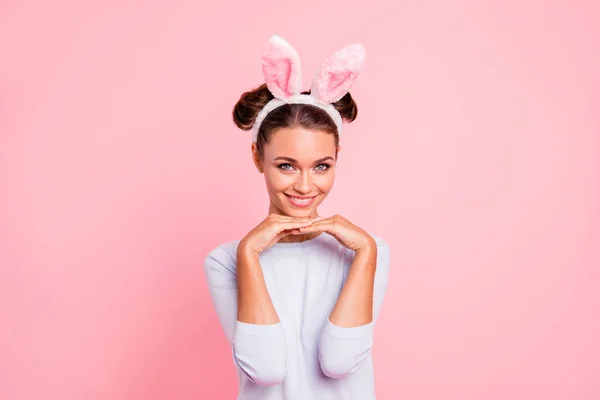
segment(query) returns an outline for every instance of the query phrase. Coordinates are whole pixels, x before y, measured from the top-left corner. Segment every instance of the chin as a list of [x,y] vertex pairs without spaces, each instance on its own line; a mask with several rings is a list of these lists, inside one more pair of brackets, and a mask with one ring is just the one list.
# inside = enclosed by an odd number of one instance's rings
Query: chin
[[289,207],[284,207],[283,209],[285,213],[289,216],[294,217],[308,217],[313,214],[314,210],[316,209],[312,207],[304,209],[296,209]]
[[291,211],[290,216],[295,217],[303,218],[307,218],[312,217],[310,216],[317,213],[312,211],[314,210],[312,209],[310,210],[304,210],[300,212],[298,211]]

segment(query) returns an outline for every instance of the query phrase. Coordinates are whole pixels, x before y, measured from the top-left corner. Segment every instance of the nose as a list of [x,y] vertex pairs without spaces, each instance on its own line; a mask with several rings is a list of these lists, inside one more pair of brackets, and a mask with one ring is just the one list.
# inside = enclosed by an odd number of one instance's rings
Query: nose
[[297,192],[303,194],[307,194],[311,192],[311,188],[312,184],[310,174],[310,172],[306,171],[302,172],[300,172],[293,187]]

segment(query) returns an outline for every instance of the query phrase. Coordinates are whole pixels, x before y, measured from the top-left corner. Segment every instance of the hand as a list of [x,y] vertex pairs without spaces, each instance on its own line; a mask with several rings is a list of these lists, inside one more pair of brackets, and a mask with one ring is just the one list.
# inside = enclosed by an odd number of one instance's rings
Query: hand
[[315,221],[318,221],[321,217],[311,219],[285,216],[277,214],[271,214],[244,237],[240,242],[238,247],[238,251],[243,251],[248,250],[257,255],[276,243],[282,238],[288,235],[300,233],[298,229],[309,225]]
[[301,233],[308,233],[320,231],[331,235],[343,246],[356,252],[370,248],[376,247],[375,240],[366,231],[355,225],[340,215],[335,216],[316,221],[308,226],[298,228]]

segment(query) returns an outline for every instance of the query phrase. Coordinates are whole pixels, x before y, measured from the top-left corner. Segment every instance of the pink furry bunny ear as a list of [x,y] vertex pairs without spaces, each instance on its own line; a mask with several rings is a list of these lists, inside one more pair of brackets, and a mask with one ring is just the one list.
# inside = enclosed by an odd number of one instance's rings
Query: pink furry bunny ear
[[266,46],[262,54],[262,66],[265,82],[269,90],[275,97],[283,100],[300,93],[302,81],[300,59],[295,49],[284,39],[277,35],[272,35],[267,42]]
[[364,63],[366,52],[363,44],[351,44],[337,51],[326,59],[319,69],[313,81],[311,89],[311,95],[321,102],[326,103],[332,103],[337,101],[345,95],[356,80]]

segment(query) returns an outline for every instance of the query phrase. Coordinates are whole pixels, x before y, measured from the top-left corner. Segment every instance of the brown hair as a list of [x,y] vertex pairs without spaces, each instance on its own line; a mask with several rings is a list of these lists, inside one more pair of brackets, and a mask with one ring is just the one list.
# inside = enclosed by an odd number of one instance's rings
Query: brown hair
[[[277,129],[301,127],[306,129],[324,131],[334,135],[336,148],[339,144],[339,136],[336,125],[328,113],[316,106],[305,104],[284,104],[269,113],[260,125],[256,143],[260,160],[264,155],[264,145],[268,143],[272,135]],[[265,105],[274,97],[265,84],[263,84],[253,90],[243,93],[233,109],[233,120],[238,127],[243,130],[251,130],[258,114]],[[356,103],[349,93],[345,94],[341,99],[332,104],[340,114],[343,121],[349,123],[356,119],[358,111]],[[309,90],[301,94],[310,94]]]

